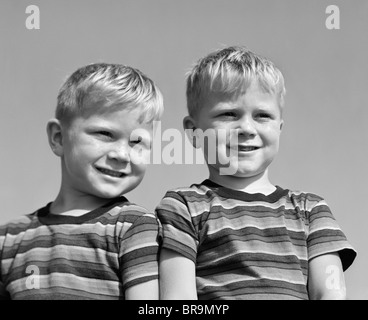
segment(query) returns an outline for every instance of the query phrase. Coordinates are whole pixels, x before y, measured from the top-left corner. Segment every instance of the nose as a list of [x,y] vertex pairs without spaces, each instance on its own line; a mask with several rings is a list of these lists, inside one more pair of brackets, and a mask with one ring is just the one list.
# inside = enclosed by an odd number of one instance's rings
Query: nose
[[130,146],[126,143],[116,143],[112,145],[111,144],[111,149],[109,151],[107,155],[110,160],[114,160],[116,161],[125,163],[130,161]]
[[238,133],[239,135],[248,136],[252,136],[256,135],[256,131],[255,124],[252,118],[248,116],[242,117],[244,118],[239,119],[238,126]]

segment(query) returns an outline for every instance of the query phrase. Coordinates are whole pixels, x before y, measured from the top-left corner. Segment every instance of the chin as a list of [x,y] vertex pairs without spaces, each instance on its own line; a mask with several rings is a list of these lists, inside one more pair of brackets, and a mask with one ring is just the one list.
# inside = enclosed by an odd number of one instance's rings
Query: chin
[[241,168],[234,166],[231,167],[232,173],[232,174],[234,177],[243,178],[250,178],[259,175],[262,171],[257,168],[258,169],[245,168]]
[[114,193],[101,192],[99,193],[95,193],[95,196],[101,199],[112,199],[120,196],[124,194],[122,193],[118,193],[114,192]]
[[94,195],[97,197],[105,199],[110,199],[114,198],[119,197],[128,192],[132,189],[125,188],[124,189],[116,190],[108,190],[106,189],[95,192]]

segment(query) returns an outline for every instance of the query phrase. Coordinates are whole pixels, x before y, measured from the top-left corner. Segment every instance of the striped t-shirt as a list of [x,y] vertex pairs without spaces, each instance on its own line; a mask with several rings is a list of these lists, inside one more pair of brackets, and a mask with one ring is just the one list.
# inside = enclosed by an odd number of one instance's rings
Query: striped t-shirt
[[157,214],[163,226],[163,248],[172,250],[192,260],[196,265],[196,277],[198,298],[203,300],[218,299],[308,299],[307,283],[308,279],[308,261],[317,256],[328,253],[339,252],[344,270],[348,268],[357,255],[338,225],[325,201],[319,196],[309,193],[286,190],[277,186],[275,191],[268,195],[247,193],[226,188],[207,180],[199,184],[195,184],[187,188],[180,188],[167,192],[157,208]]
[[120,197],[99,208],[78,217],[52,214],[49,211],[50,204],[31,214],[23,216],[5,225],[0,227],[0,298],[7,299],[124,299],[124,292],[129,287],[158,278],[158,263],[157,263],[159,227],[156,217],[143,208],[128,202],[126,198]]

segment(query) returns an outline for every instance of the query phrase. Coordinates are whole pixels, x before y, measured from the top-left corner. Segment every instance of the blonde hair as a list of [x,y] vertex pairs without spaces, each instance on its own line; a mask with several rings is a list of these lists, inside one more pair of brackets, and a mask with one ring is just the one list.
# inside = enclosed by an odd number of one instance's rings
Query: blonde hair
[[214,52],[199,60],[194,66],[191,71],[187,73],[186,84],[187,107],[189,115],[193,116],[200,108],[203,100],[210,94],[217,93],[233,95],[247,88],[253,80],[257,80],[260,86],[267,92],[278,95],[280,111],[284,105],[284,97],[286,92],[284,82],[284,78],[280,70],[269,60],[254,53],[244,47],[232,46]]
[[161,118],[163,111],[163,98],[159,89],[151,79],[137,69],[127,66],[118,64],[94,63],[80,68],[73,73],[65,82],[60,89],[58,94],[56,111],[55,115],[61,122],[66,124],[76,116],[87,114],[91,106],[98,104],[98,108],[104,108],[112,106],[122,106],[125,108],[142,108],[142,116],[140,120],[147,123],[152,122]]

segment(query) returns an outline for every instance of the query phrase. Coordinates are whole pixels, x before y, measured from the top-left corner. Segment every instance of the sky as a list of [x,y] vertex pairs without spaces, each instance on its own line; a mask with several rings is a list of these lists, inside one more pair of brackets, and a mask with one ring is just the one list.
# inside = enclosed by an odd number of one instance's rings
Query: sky
[[[368,44],[366,40],[368,29],[368,1],[316,0],[112,0],[54,0],[26,1],[0,0],[0,105],[1,109],[0,128],[1,161],[0,172],[0,198],[1,204],[0,223],[31,212],[53,200],[58,193],[60,181],[60,161],[50,150],[46,135],[46,123],[54,114],[57,93],[64,80],[79,67],[96,62],[120,63],[136,67],[154,80],[164,95],[165,112],[159,130],[155,133],[160,137],[162,154],[170,149],[170,132],[176,131],[185,143],[181,120],[186,114],[185,87],[185,74],[198,59],[212,51],[230,45],[242,45],[272,60],[285,75],[287,93],[280,150],[270,169],[271,182],[285,188],[313,192],[325,198],[340,226],[358,253],[355,262],[345,273],[349,299],[368,299],[368,231],[368,214],[363,204],[368,195],[367,181],[368,177],[368,107],[367,102],[368,76]],[[205,164],[185,164],[184,159],[170,164],[165,157],[158,157],[156,163],[149,166],[145,178],[137,188],[126,195],[129,200],[153,210],[168,189],[203,181],[209,175]]]

